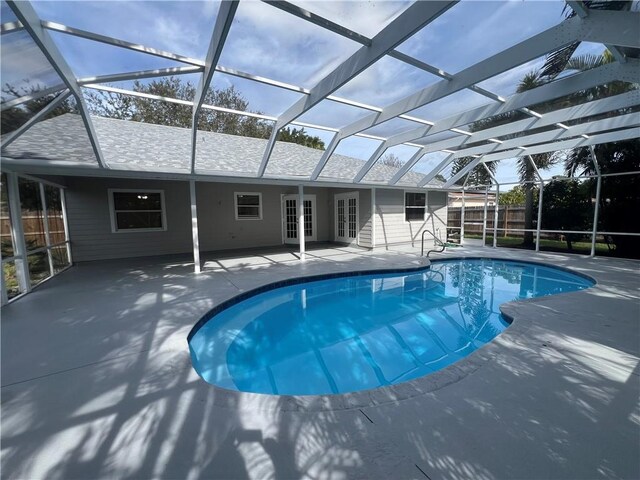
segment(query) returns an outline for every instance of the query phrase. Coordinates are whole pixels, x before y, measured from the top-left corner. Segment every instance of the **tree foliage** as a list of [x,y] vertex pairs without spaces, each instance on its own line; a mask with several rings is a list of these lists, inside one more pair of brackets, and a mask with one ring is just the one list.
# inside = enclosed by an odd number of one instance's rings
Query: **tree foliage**
[[389,167],[399,168],[403,166],[404,162],[396,155],[392,153],[388,153],[379,159],[378,163],[382,165],[391,166]]
[[325,143],[317,136],[312,136],[307,134],[304,128],[298,128],[300,129],[286,127],[280,131],[278,138],[281,141],[299,144],[308,147],[321,150],[325,150]]
[[[508,191],[500,194],[499,199],[499,205],[524,205],[526,198],[526,193],[524,188],[522,185],[518,185]],[[537,188],[534,192],[534,198],[537,198]]]
[[[90,91],[87,96],[87,102],[90,112],[99,116],[186,128],[192,128],[192,106],[178,103],[135,97],[119,93],[100,91]],[[259,138],[269,138],[273,126],[268,122],[258,118],[204,108],[200,112],[197,128],[200,130]],[[192,83],[175,76],[145,82],[133,81],[133,91],[168,98],[191,101],[195,98],[196,88]],[[249,109],[249,103],[233,85],[224,89],[208,88],[203,103],[233,110],[255,113]],[[324,149],[324,143],[317,137],[307,135],[304,129],[286,128],[280,132],[279,140],[303,145],[313,148]]]
[[[135,97],[119,93],[91,90],[87,95],[87,104],[91,113],[99,116],[185,128],[192,128],[192,106],[158,100]],[[271,126],[266,122],[254,117],[244,116],[202,108],[200,113],[197,126],[199,130],[263,138],[269,137]],[[190,81],[184,81],[179,77],[172,76],[143,83],[137,80],[133,84],[132,91],[168,98],[190,101],[195,98],[196,88]],[[233,86],[224,89],[209,88],[205,95],[204,103],[230,109],[249,112],[247,100]]]
[[[482,164],[479,164],[468,173],[468,179],[466,185],[470,187],[474,185],[482,186],[489,185],[493,182],[487,170]],[[452,176],[456,174],[464,168],[476,158],[474,157],[461,157],[454,160],[451,171]],[[489,162],[484,165],[494,174],[496,169],[496,162]],[[465,175],[456,182],[456,184],[462,186],[464,183],[467,175]]]
[[[556,77],[565,70],[574,53],[580,44],[580,42],[574,42],[548,54],[545,62],[540,71],[540,75],[544,77],[548,77],[552,79]],[[621,11],[626,10],[630,10],[633,2],[629,0],[583,0],[582,4],[585,8],[595,10],[616,10]],[[563,8],[563,13],[567,19],[573,17],[577,14],[569,4],[565,4]]]
[[[591,226],[593,211],[588,183],[575,180],[555,180],[545,185],[543,192],[543,223],[542,228],[548,230],[562,230],[585,231],[589,230]],[[568,250],[572,252],[572,244],[583,235],[568,233],[564,234]]]
[[[640,210],[640,174],[619,176],[607,176],[602,179],[598,231],[640,233],[640,225],[636,219]],[[624,141],[607,143],[594,146],[597,160],[602,174],[620,173],[640,171],[640,139]],[[596,171],[589,148],[574,149],[567,157],[565,163],[565,172],[581,175],[595,175]],[[640,250],[640,244],[639,237],[628,235],[614,235],[611,239],[615,246],[619,256],[638,258]],[[587,182],[590,189],[591,198],[596,198],[596,181],[592,179]]]

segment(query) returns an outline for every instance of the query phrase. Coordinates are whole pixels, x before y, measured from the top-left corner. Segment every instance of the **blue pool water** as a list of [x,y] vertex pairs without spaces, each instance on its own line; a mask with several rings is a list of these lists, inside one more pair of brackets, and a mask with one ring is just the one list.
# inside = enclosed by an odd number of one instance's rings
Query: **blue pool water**
[[257,393],[299,395],[345,393],[399,383],[432,373],[464,357],[494,338],[509,326],[499,312],[499,305],[510,301],[579,290],[593,286],[593,281],[563,270],[532,264],[484,259],[434,262],[430,268],[416,272],[344,277],[309,282],[273,289],[246,299],[217,313],[199,328],[190,340],[192,362],[196,371],[207,382],[227,389]]

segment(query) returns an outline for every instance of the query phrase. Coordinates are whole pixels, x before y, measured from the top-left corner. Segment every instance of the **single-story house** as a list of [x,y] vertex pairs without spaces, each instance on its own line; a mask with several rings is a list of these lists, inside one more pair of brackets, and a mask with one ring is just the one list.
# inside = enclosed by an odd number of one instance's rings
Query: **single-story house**
[[[332,156],[317,181],[308,181],[323,151],[291,143],[277,142],[264,177],[255,178],[268,140],[201,131],[197,135],[196,175],[191,174],[191,129],[97,117],[91,117],[108,168],[99,168],[80,115],[66,114],[37,123],[2,151],[3,168],[41,178],[65,187],[66,214],[74,261],[83,261],[192,252],[193,248],[191,182],[195,181],[195,198],[199,250],[206,251],[297,244],[299,187],[303,188],[305,242],[336,242],[370,248],[417,241],[425,228],[444,240],[446,236],[447,192],[417,188],[423,175],[409,171],[395,186],[387,184],[398,168],[376,164],[361,184],[353,184],[351,180],[365,163],[361,160],[339,155]],[[434,179],[431,183],[435,188],[442,183]]]

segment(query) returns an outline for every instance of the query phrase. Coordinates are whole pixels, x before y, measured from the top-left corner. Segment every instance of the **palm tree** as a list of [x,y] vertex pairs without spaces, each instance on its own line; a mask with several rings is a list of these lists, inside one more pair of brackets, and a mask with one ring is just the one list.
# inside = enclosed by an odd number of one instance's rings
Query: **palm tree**
[[[579,46],[581,42],[575,42],[548,55],[545,63],[540,72],[540,76],[552,79],[567,69],[567,66],[572,59],[573,54]],[[604,10],[627,11],[631,9],[633,1],[629,0],[616,1],[608,0],[583,0],[583,4],[585,8],[593,10]],[[566,18],[570,18],[576,15],[575,11],[567,4],[565,4],[562,13]]]
[[[546,169],[557,163],[558,157],[551,152],[527,156],[522,156],[518,157],[517,169],[520,183],[521,183],[525,194],[525,230],[533,230],[533,222],[534,190],[536,189],[535,184],[538,179],[530,158],[538,169]],[[538,72],[533,71],[528,73],[523,77],[518,86],[516,91],[519,93],[533,89],[545,83],[545,79],[541,78]],[[523,246],[528,247],[534,247],[533,231],[524,231]]]

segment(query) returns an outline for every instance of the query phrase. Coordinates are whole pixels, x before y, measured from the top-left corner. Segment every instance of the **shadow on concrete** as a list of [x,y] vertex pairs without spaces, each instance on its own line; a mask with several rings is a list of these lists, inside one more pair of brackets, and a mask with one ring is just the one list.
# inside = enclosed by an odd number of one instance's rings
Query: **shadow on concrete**
[[[638,401],[638,288],[636,264],[611,264],[609,277],[596,288],[568,295],[541,299],[518,309],[519,315],[535,315],[527,335],[511,339],[506,333],[487,346],[493,359],[471,375],[442,389],[397,403],[390,397],[385,405],[324,412],[282,411],[282,397],[266,396],[256,405],[216,406],[216,392],[192,371],[185,337],[195,321],[218,301],[239,291],[233,282],[250,273],[253,284],[290,275],[294,266],[275,263],[227,267],[227,274],[192,275],[192,265],[177,258],[169,262],[147,259],[91,263],[76,267],[2,310],[2,476],[7,479],[168,478],[475,478],[640,478],[637,450],[640,440]],[[597,260],[578,263],[582,272],[601,276],[603,268]],[[591,314],[572,313],[565,299],[580,305]],[[378,254],[353,262],[360,266],[371,266]],[[318,270],[336,268],[332,261],[318,265]]]

